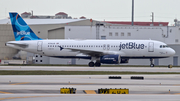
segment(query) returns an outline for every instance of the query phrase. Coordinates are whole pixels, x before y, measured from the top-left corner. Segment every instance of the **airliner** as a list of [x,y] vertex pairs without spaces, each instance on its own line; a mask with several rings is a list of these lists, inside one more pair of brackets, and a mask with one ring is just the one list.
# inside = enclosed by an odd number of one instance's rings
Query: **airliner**
[[69,39],[59,40],[47,40],[39,38],[31,29],[21,17],[18,13],[11,12],[13,13],[9,13],[13,31],[14,33],[15,41],[10,41],[5,44],[7,46],[17,49],[33,53],[51,57],[62,58],[74,58],[85,59],[89,59],[90,61],[88,65],[91,67],[95,67],[93,66],[100,67],[102,63],[103,64],[115,64],[128,63],[129,59],[150,59],[150,67],[154,67],[153,59],[160,58],[166,58],[174,55],[175,51],[164,43],[159,41],[151,40],[73,40]]

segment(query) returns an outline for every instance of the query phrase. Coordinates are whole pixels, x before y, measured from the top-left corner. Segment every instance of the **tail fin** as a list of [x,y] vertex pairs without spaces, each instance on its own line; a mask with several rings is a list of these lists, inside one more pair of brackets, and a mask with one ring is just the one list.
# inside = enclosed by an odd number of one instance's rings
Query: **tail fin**
[[21,17],[18,13],[9,13],[10,17],[13,30],[15,39],[16,41],[29,40],[43,40],[37,36],[36,35],[26,23]]

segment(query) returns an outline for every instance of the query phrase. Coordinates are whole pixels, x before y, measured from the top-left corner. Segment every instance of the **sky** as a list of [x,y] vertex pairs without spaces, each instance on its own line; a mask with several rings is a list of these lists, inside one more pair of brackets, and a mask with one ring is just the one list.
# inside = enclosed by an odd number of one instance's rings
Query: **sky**
[[[97,20],[102,21],[131,21],[132,7],[132,0],[0,0],[0,19],[4,19],[8,17],[9,17],[8,12],[17,12],[21,14],[21,13],[26,12],[31,12],[33,9],[34,15],[50,15],[54,16],[56,13],[60,12],[64,12],[66,13],[73,18],[78,18],[82,16],[84,16],[89,19]],[[134,0],[134,21],[146,21],[150,22],[151,20],[151,15],[153,11],[154,13],[154,21],[157,22],[169,22],[170,25],[174,24],[174,20],[175,18],[180,19],[180,11],[178,11],[180,7],[180,0]]]

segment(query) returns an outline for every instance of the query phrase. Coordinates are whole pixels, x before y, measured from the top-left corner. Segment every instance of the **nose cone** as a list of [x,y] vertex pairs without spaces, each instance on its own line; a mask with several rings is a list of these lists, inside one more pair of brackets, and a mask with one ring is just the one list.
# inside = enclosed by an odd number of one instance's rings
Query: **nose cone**
[[174,56],[176,52],[175,51],[175,50],[171,48],[169,52],[169,55],[173,56],[173,54]]

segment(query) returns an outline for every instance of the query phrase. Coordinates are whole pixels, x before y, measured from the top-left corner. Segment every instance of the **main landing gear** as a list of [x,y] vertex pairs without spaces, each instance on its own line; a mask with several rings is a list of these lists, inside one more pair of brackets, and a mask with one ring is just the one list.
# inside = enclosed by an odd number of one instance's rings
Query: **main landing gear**
[[91,61],[90,63],[89,61],[89,65],[88,63],[89,67],[95,67],[93,66],[100,67],[101,65],[102,64],[98,61],[95,62],[95,63]]
[[150,62],[150,67],[154,67],[153,60],[151,57]]

